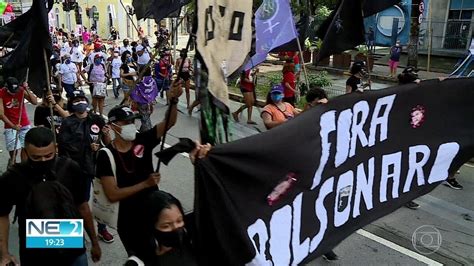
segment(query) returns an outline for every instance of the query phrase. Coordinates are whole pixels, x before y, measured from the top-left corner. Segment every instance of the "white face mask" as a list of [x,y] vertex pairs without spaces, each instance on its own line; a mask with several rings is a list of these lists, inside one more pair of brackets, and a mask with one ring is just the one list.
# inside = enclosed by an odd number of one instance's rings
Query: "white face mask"
[[127,125],[121,126],[121,133],[119,134],[122,138],[123,140],[128,141],[133,141],[135,140],[137,131],[136,128],[135,124],[131,124]]

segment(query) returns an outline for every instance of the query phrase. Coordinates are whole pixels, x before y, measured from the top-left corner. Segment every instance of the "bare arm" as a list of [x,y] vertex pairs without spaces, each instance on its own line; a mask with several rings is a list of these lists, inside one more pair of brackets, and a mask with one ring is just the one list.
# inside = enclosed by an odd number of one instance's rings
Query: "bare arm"
[[9,119],[5,114],[4,109],[3,100],[4,99],[0,98],[0,118],[3,122],[9,126],[9,127],[14,128],[16,127],[16,124],[15,124],[11,121]]
[[[37,105],[38,101],[36,95],[29,90],[27,86],[24,87],[25,99],[33,105]],[[23,104],[22,102],[21,104]]]
[[346,85],[346,93],[351,93],[352,89],[352,87],[348,85]]
[[285,87],[289,89],[294,92],[296,92],[295,89],[292,88],[288,82],[285,82]]
[[16,266],[17,264],[15,259],[9,252],[8,242],[9,238],[9,219],[8,215],[4,216],[1,216],[0,219],[0,264],[2,265],[6,265],[11,262],[15,263]]
[[84,221],[84,223],[85,229],[88,235],[92,242],[92,251],[91,249],[92,260],[95,262],[99,261],[101,257],[101,251],[96,233],[94,228],[94,224],[91,211],[89,206],[87,202],[83,202],[85,203],[80,204],[78,208],[80,214]]
[[147,188],[157,185],[160,179],[160,173],[156,173],[150,175],[148,179],[137,184],[132,186],[121,188],[118,187],[115,178],[112,176],[105,176],[101,177],[102,184],[106,195],[108,199],[112,202],[117,202],[130,197]]
[[[172,101],[176,99],[177,101],[179,97],[183,92],[182,87],[180,81],[173,81],[171,91],[170,89],[171,107],[170,112],[167,112],[163,121],[158,124],[156,128],[157,128],[157,138],[160,138],[166,133],[164,132],[168,130],[176,124],[178,111],[177,110],[177,103],[173,103]],[[166,129],[166,117],[169,116],[169,122]]]
[[263,112],[262,114],[262,118],[266,128],[269,129],[271,129],[275,127],[284,123],[286,121],[274,121],[272,120],[272,116],[268,113],[267,112]]

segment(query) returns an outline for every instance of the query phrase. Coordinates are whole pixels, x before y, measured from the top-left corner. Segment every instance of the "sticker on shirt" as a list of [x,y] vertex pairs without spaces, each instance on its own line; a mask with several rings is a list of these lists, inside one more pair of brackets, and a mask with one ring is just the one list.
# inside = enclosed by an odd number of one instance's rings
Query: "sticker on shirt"
[[134,145],[133,151],[134,155],[138,158],[143,158],[144,152],[144,145],[136,145],[135,147]]
[[98,134],[100,131],[100,129],[98,125],[94,124],[91,126],[91,132],[94,132],[92,133]]

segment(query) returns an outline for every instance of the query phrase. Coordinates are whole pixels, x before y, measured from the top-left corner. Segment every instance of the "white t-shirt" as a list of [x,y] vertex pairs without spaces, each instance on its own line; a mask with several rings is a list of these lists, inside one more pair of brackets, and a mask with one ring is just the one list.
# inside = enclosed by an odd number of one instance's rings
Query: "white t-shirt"
[[150,61],[149,48],[150,47],[146,47],[147,49],[142,45],[138,45],[136,49],[137,53],[143,50],[143,54],[141,55],[142,56],[138,55],[138,59],[137,63],[140,65],[144,65],[148,63]]
[[66,42],[62,44],[60,51],[60,55],[62,58],[65,54],[69,54],[70,50],[70,47],[68,42]]
[[125,51],[129,51],[131,55],[132,53],[132,48],[129,44],[126,48],[125,46],[120,47],[120,55],[122,55]]
[[[85,56],[84,56],[82,47],[80,46],[78,47],[73,47],[71,53],[70,51],[71,60],[72,62],[77,63],[82,63],[82,60],[83,62]],[[69,50],[71,51],[71,49]]]
[[120,58],[114,58],[111,63],[112,74],[112,78],[120,78],[120,68],[122,64],[122,62]]
[[75,64],[71,62],[71,63],[68,64],[64,63],[60,65],[59,73],[62,75],[62,81],[67,84],[74,84],[77,80],[77,69]]
[[104,65],[106,61],[108,57],[109,56],[105,53],[100,51],[101,52],[91,52],[88,58],[88,64],[93,64],[94,62],[94,58],[96,54],[100,54],[101,55],[103,59],[103,61]]

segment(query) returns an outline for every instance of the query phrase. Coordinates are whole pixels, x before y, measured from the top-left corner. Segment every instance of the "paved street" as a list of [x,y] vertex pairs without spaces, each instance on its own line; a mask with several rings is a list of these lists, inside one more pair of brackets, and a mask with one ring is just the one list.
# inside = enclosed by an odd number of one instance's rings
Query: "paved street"
[[[340,256],[340,261],[329,263],[320,258],[308,265],[439,265],[474,265],[474,187],[474,166],[466,164],[457,177],[460,183],[464,186],[464,190],[456,191],[442,185],[431,193],[416,200],[421,206],[418,210],[412,210],[404,207],[389,215],[365,227],[342,242],[334,251]],[[194,192],[193,168],[186,155],[179,155],[167,166],[162,167],[162,177],[160,188],[173,194],[181,200],[186,211],[192,211]],[[193,113],[192,117],[188,116],[185,104],[184,93],[178,108],[183,112],[179,114],[177,125],[169,133],[165,143],[172,145],[177,142],[177,138],[185,137],[198,140],[198,112]],[[433,225],[440,233],[441,245],[437,253],[425,255],[417,252],[412,243],[412,237],[416,229],[424,225]],[[116,241],[112,244],[101,243],[104,256],[98,265],[121,265],[125,258],[125,252],[115,231]],[[235,138],[243,138],[258,133],[257,129],[242,123],[232,125],[232,132]],[[18,245],[16,223],[10,233],[10,249],[18,257]],[[166,108],[162,101],[157,106],[152,117],[153,124],[163,119]],[[5,170],[8,157],[2,136],[0,148],[4,150],[0,155],[0,169]],[[343,87],[346,78],[333,76],[335,86]],[[258,130],[264,130],[258,112],[254,112],[253,120],[258,122]],[[111,97],[106,100],[108,110],[119,102]],[[374,88],[381,89],[389,85],[375,83]],[[239,107],[239,103],[232,102],[231,108],[232,112]],[[33,118],[33,107],[28,105],[29,118]],[[109,87],[109,95],[112,95]]]

